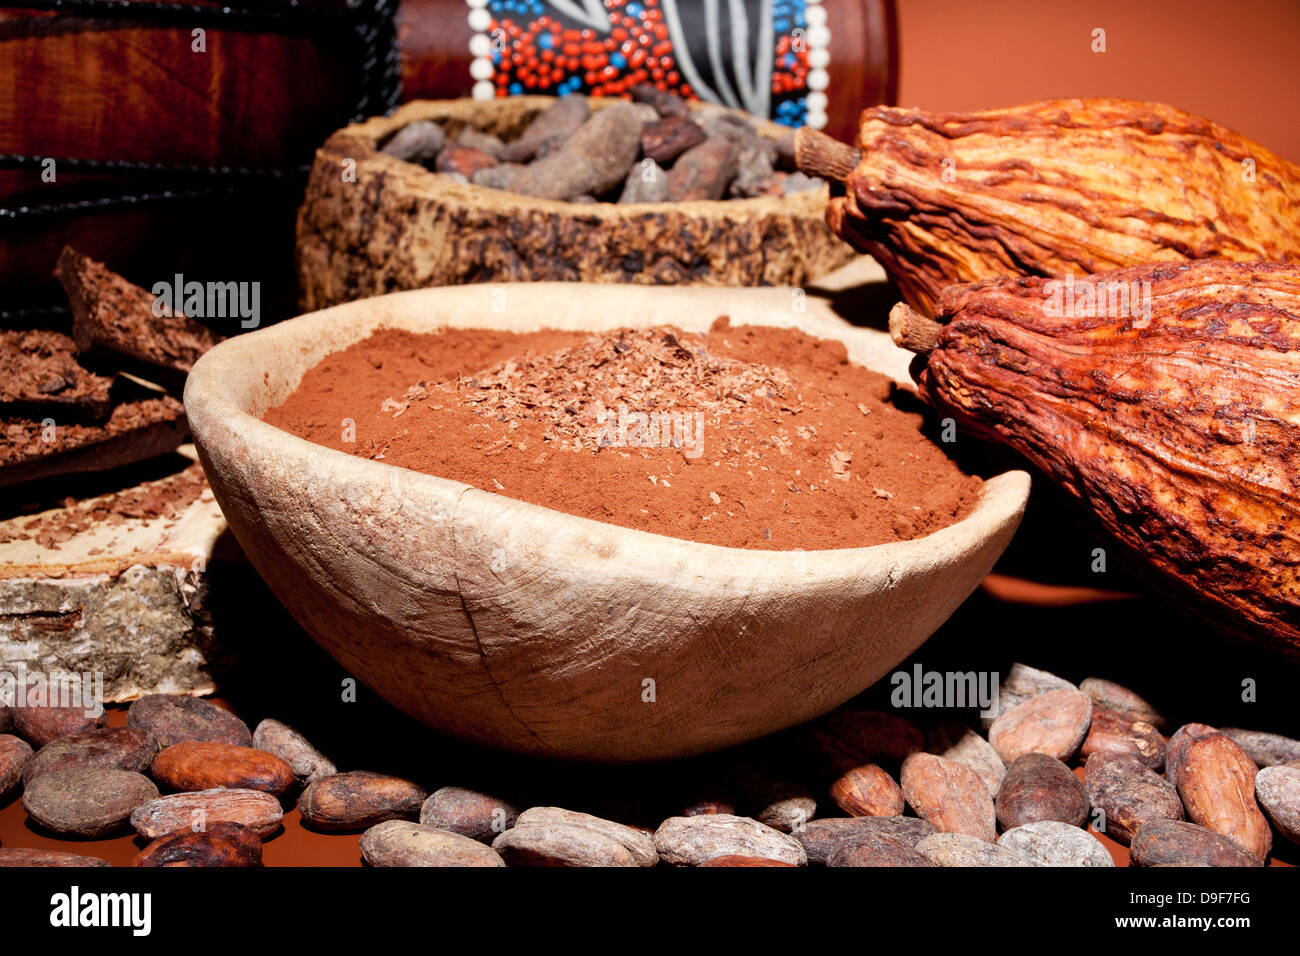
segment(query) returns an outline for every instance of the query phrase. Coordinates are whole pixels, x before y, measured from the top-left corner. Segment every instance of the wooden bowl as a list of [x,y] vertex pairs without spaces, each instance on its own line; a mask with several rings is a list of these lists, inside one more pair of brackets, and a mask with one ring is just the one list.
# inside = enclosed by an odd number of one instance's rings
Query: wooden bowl
[[[480,101],[468,99],[408,103],[389,117],[377,117],[334,133],[317,152],[297,222],[296,262],[303,309],[312,310],[398,290],[481,282],[564,281],[745,286],[802,285],[845,264],[857,254],[830,231],[825,221],[828,188],[779,197],[675,203],[581,204],[534,198],[456,181],[380,152],[378,146],[400,127],[417,120],[437,120],[452,137],[467,125],[510,140],[553,100],[549,97],[523,96]],[[759,131],[777,137],[791,130],[758,120]],[[620,101],[592,98],[593,110]],[[343,177],[349,162],[355,163],[355,181]]]
[[882,332],[851,327],[810,296],[806,313],[791,311],[791,289],[735,290],[533,284],[412,291],[350,303],[227,340],[200,358],[188,380],[184,400],[196,444],[217,500],[248,557],[303,627],[349,671],[392,704],[436,729],[485,745],[547,757],[616,762],[672,758],[723,748],[812,719],[863,691],[919,646],[975,588],[1010,541],[1026,501],[1030,478],[1020,470],[992,477],[972,514],[942,531],[905,543],[809,552],[756,551],[700,544],[585,519],[310,443],[260,421],[261,414],[290,395],[307,369],[383,325],[425,332],[441,327],[600,329],[668,323],[702,333],[723,312],[736,323],[794,326],[845,342],[852,360],[905,381],[907,358]]

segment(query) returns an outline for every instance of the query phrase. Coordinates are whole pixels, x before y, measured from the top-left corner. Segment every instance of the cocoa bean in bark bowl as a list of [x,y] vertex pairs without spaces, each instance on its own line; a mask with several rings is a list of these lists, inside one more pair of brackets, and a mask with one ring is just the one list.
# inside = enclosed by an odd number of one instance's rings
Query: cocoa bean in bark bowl
[[[673,325],[684,334],[705,334],[721,314],[737,325],[798,328],[846,348],[847,359],[906,387],[906,358],[881,331],[851,327],[813,296],[805,313],[790,312],[790,289],[642,288],[630,296],[626,286],[540,283],[416,290],[349,303],[229,340],[203,355],[188,379],[185,398],[191,429],[211,486],[242,548],[282,602],[319,644],[374,691],[408,714],[439,730],[480,744],[538,756],[618,763],[664,759],[720,749],[812,719],[861,692],[919,646],[970,594],[1008,544],[1025,505],[1030,479],[1019,470],[986,478],[964,517],[912,540],[799,552],[718,546],[593,520],[314,443],[260,420],[292,394],[310,368],[382,329],[430,332],[442,329],[609,331]],[[510,308],[500,313],[491,304],[502,289]]]
[[[418,101],[334,133],[317,152],[298,219],[296,257],[303,309],[311,310],[397,290],[479,282],[560,281],[748,286],[800,285],[842,266],[857,254],[825,224],[829,185],[794,170],[791,130],[720,106],[681,103],[682,117],[669,107],[600,98],[523,96],[489,100]],[[556,106],[577,116],[559,116],[538,131],[532,121]]]

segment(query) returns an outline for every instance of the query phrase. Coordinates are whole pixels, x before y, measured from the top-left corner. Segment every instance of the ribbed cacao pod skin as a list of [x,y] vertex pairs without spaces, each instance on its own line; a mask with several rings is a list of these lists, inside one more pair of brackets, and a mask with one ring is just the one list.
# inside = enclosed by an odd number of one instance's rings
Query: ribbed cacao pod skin
[[858,142],[862,157],[846,181],[846,196],[832,200],[826,217],[835,233],[879,261],[912,307],[928,316],[944,286],[1004,275],[1055,276],[1092,274],[1136,265],[1213,257],[1300,262],[1300,168],[1223,126],[1166,105],[1115,99],[1067,99],[968,114],[938,114],[877,106],[862,113]]
[[1300,265],[1206,260],[1183,264],[1136,267],[1073,282],[1150,282],[1150,318],[1059,316],[1061,301],[1053,302],[1051,279],[1005,278],[946,288],[936,303],[940,323],[935,347],[917,375],[920,392],[941,414],[954,416],[960,429],[1011,445],[1087,506],[1111,535],[1180,603],[1198,607],[1224,629],[1300,658]]

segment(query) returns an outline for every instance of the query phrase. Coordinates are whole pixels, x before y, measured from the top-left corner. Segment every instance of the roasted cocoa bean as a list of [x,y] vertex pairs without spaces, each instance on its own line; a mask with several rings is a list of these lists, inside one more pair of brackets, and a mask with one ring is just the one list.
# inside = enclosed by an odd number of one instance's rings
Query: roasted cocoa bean
[[256,833],[235,823],[218,822],[201,831],[186,830],[172,833],[150,843],[132,860],[131,867],[261,867],[262,844]]
[[262,839],[274,833],[281,827],[283,813],[278,798],[266,792],[248,789],[213,789],[163,796],[137,807],[131,814],[130,823],[139,835],[152,840],[180,830],[200,830],[216,823],[233,823],[246,827]]
[[457,833],[407,821],[390,820],[370,828],[360,838],[360,847],[364,860],[373,867],[505,867],[505,862],[495,850],[474,839]]
[[1027,867],[1042,865],[1011,849],[962,833],[937,833],[920,841],[914,849],[935,865],[943,867]]
[[758,857],[738,855],[733,854],[714,858],[699,865],[703,867],[792,867],[796,864],[780,860]]
[[929,867],[934,865],[929,859],[906,843],[880,834],[867,834],[855,843],[839,847],[827,860],[826,865],[833,868],[850,867]]
[[996,828],[994,802],[979,775],[965,765],[929,754],[914,753],[903,762],[901,773],[901,790],[906,801],[919,816],[935,826],[941,832],[966,834],[991,843],[996,839]]
[[646,103],[653,107],[660,117],[686,117],[690,115],[690,107],[686,100],[671,91],[661,90],[649,83],[641,83],[633,86],[629,91],[634,101],[638,103]]
[[74,769],[117,769],[146,774],[157,752],[157,743],[149,732],[139,728],[127,726],[97,729],[60,737],[41,748],[28,764],[24,772],[24,781],[28,785],[41,774],[55,770]]
[[1016,661],[999,681],[999,699],[996,706],[990,714],[981,714],[982,727],[988,729],[996,718],[1035,696],[1053,690],[1069,689],[1078,690],[1072,683],[1049,672],[1030,667]]
[[267,718],[261,721],[255,729],[252,740],[252,747],[278,757],[289,764],[298,783],[305,785],[321,777],[337,773],[337,767],[318,750],[297,730],[279,721]]
[[1181,821],[1152,821],[1142,825],[1132,839],[1130,857],[1132,865],[1145,867],[1167,866],[1260,867],[1264,862],[1235,840],[1195,824]]
[[1183,749],[1178,774],[1178,792],[1190,821],[1235,840],[1260,859],[1266,859],[1271,848],[1272,836],[1269,824],[1256,802],[1254,782],[1258,769],[1240,745],[1220,732],[1190,739]]
[[667,173],[651,159],[643,159],[633,166],[626,179],[618,200],[620,204],[655,202],[667,202],[669,197]]
[[108,861],[98,857],[88,856],[63,851],[29,848],[0,848],[0,868],[11,867],[107,867],[112,866]]
[[654,866],[658,861],[652,836],[648,831],[589,814],[552,806],[530,808],[519,815],[515,826],[566,827],[582,828],[597,832],[618,842],[628,850],[635,865],[643,867]]
[[973,770],[983,781],[991,797],[995,797],[1005,774],[1005,765],[991,744],[973,730],[956,721],[944,721],[933,724],[926,732],[925,749],[931,753],[967,766]]
[[654,844],[661,861],[670,866],[698,866],[716,857],[736,855],[765,857],[801,866],[806,864],[807,857],[802,845],[795,837],[782,833],[751,818],[720,814],[690,817],[675,817],[667,819],[654,834]]
[[863,840],[867,837],[878,834],[912,847],[922,839],[938,831],[933,824],[915,817],[895,816],[890,817],[829,818],[811,821],[804,829],[793,834],[804,848],[809,865],[823,865],[837,849]]
[[1005,763],[1009,764],[1022,755],[1033,752],[1043,753],[1062,761],[1067,760],[1077,752],[1087,734],[1091,719],[1092,705],[1088,697],[1075,689],[1057,689],[1036,695],[999,715],[990,729],[989,740]]
[[186,741],[162,750],[151,764],[151,773],[158,782],[175,791],[190,792],[222,788],[260,790],[279,797],[288,792],[295,782],[293,770],[285,761],[269,753],[254,748],[214,742]]
[[1279,832],[1292,843],[1300,844],[1300,768],[1285,766],[1272,766],[1262,769],[1255,778],[1256,798],[1268,817]]
[[41,775],[25,788],[22,801],[23,807],[36,823],[54,833],[90,839],[108,836],[127,829],[131,813],[139,806],[159,796],[158,790],[149,779],[135,772],[112,769],[72,769],[53,771]]
[[591,116],[590,108],[585,98],[580,96],[567,96],[558,98],[534,118],[518,138],[504,146],[500,158],[504,161],[512,163],[526,163],[534,158],[545,142],[562,142],[574,134]]
[[38,749],[58,738],[70,734],[83,732],[106,726],[107,719],[104,713],[88,716],[84,707],[76,706],[23,705],[13,708],[14,732]]
[[465,127],[457,134],[455,142],[457,146],[473,149],[488,154],[495,160],[499,161],[504,158],[505,150],[505,144],[498,136],[470,127]]
[[555,807],[536,807],[521,813],[515,827],[498,836],[491,846],[511,866],[574,867],[639,867],[653,866],[659,861],[653,840],[640,830],[587,814],[570,811]]
[[1165,740],[1154,725],[1131,715],[1103,709],[1094,704],[1089,731],[1081,747],[1080,755],[1085,759],[1097,752],[1106,751],[1126,754],[1157,770],[1164,766],[1166,750]]
[[834,781],[830,788],[831,797],[839,808],[851,817],[874,816],[900,816],[904,809],[904,798],[899,786],[888,773],[874,763],[849,770]]
[[185,741],[199,741],[223,743],[246,747],[251,745],[252,735],[247,725],[233,714],[212,702],[184,695],[146,695],[130,705],[127,715],[127,725],[151,732],[161,750]]
[[495,837],[514,826],[519,816],[517,808],[506,802],[476,791],[455,787],[444,787],[431,794],[423,803],[419,817],[420,824],[462,835],[489,845]]
[[498,164],[497,159],[487,152],[460,145],[452,145],[444,148],[438,155],[435,165],[435,171],[447,174],[457,174],[467,177],[471,177],[480,170],[492,167]]
[[644,156],[660,164],[667,165],[691,148],[703,142],[707,137],[705,131],[699,126],[685,117],[677,116],[670,116],[645,126],[641,129],[641,151]]
[[1183,820],[1183,807],[1174,787],[1144,764],[1128,755],[1102,751],[1089,757],[1085,769],[1085,789],[1093,811],[1093,825],[1112,839],[1126,845],[1130,843],[1133,835],[1143,824],[1158,820]]
[[298,801],[298,809],[304,821],[315,829],[332,832],[367,829],[380,823],[396,819],[415,820],[428,793],[415,784],[398,777],[365,771],[353,771],[319,778],[305,788]]
[[1180,726],[1169,739],[1166,749],[1165,777],[1172,786],[1177,787],[1179,769],[1186,744],[1197,737],[1212,733],[1218,733],[1217,729],[1208,725],[1197,723],[1191,723]]
[[417,121],[408,124],[397,131],[382,148],[382,152],[398,159],[415,163],[427,162],[435,158],[446,142],[445,132],[439,124],[429,121]]
[[621,103],[598,110],[580,126],[559,150],[535,161],[510,179],[508,187],[511,191],[538,198],[561,199],[583,194],[602,195],[622,183],[637,157],[640,147],[640,120],[632,104]]
[[1096,709],[1114,711],[1142,721],[1162,730],[1166,725],[1166,720],[1149,702],[1131,690],[1117,683],[1100,678],[1090,677],[1081,682],[1078,689],[1087,695],[1094,703]]
[[4,800],[17,788],[26,768],[33,756],[33,751],[30,745],[19,737],[7,734],[0,734],[0,801]]
[[995,801],[997,820],[1005,831],[1039,821],[1058,821],[1074,826],[1081,826],[1086,821],[1089,805],[1084,786],[1064,763],[1043,753],[1028,753],[1018,758],[1009,765]]
[[722,199],[730,183],[736,176],[739,149],[733,140],[720,136],[714,136],[688,150],[680,156],[668,173],[668,189],[670,201],[679,202]]
[[1042,865],[1058,867],[1114,867],[1114,861],[1103,845],[1087,832],[1074,825],[1054,820],[1041,820],[1009,829],[999,837],[998,844]]

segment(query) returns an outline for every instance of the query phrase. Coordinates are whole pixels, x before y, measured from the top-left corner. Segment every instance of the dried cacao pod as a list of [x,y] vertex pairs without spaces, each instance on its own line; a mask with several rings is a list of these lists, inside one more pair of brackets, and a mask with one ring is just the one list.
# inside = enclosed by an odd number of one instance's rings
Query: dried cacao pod
[[[895,341],[929,356],[914,365],[919,389],[928,402],[972,434],[1009,444],[1090,509],[1109,533],[1178,600],[1197,605],[1225,629],[1300,657],[1300,264],[1206,260],[1131,268],[1082,279],[1002,278],[946,288],[935,303],[939,324],[900,303],[890,316]],[[1092,287],[1092,308],[1082,287]],[[1131,297],[1125,310],[1120,291]]]
[[1261,146],[1213,122],[1166,105],[1116,99],[1063,99],[967,114],[940,114],[878,106],[862,113],[856,149],[805,127],[796,136],[796,160],[802,171],[845,182],[846,195],[832,200],[826,216],[834,232],[881,263],[911,306],[928,316],[943,287],[1003,275],[1061,276],[1091,274],[1142,264],[1205,258],[1300,261],[1300,168]]

